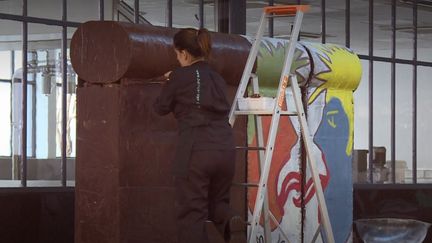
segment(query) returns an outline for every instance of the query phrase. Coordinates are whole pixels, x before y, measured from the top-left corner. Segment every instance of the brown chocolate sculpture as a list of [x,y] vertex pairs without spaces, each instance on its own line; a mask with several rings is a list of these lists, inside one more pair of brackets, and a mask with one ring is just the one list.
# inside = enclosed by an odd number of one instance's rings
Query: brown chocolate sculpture
[[[75,243],[116,242],[176,242],[175,207],[173,182],[171,174],[171,162],[175,148],[176,132],[176,123],[172,116],[160,117],[153,113],[152,104],[160,90],[161,85],[146,81],[178,66],[172,46],[172,37],[176,30],[166,28],[115,22],[92,22],[81,25],[74,34],[71,44],[71,60],[80,80],[77,92],[77,139],[75,219]],[[210,61],[214,68],[219,71],[230,84],[228,92],[233,97],[245,63],[250,45],[247,40],[239,36],[213,33],[213,55]],[[234,187],[232,194],[232,206],[241,213],[246,212],[246,200],[244,188]],[[246,120],[238,120],[235,128],[237,144],[241,145],[246,142]],[[236,168],[237,172],[236,181],[245,181],[245,153],[238,152]]]
[[[112,83],[118,81],[122,78],[146,79],[158,76],[172,69],[178,65],[175,57],[175,53],[172,47],[172,38],[177,30],[173,28],[168,28],[107,21],[103,22],[97,21],[91,21],[80,26],[74,34],[71,44],[71,57],[73,68],[79,75],[81,79],[91,83]],[[231,85],[236,85],[240,79],[248,54],[251,44],[242,36],[217,33],[212,33],[212,54],[210,62],[215,70],[219,72]]]

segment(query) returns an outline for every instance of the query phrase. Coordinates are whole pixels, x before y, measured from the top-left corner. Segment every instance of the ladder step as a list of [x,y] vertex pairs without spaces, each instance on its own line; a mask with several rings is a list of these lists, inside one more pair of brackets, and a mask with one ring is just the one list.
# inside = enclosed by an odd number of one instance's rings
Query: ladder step
[[233,182],[232,185],[235,186],[250,187],[257,187],[260,185],[257,183],[245,183]]
[[243,146],[236,146],[236,149],[249,150],[266,150],[266,148],[264,147],[259,147]]
[[280,14],[282,15],[267,15],[264,17],[269,18],[276,18],[289,17],[293,17],[296,15],[294,14],[282,14],[284,15]]
[[[233,113],[236,115],[264,115],[262,116],[269,115],[273,115],[273,110],[244,110],[240,111],[238,110]],[[299,114],[296,112],[281,111],[280,114],[280,115],[285,116],[296,116]]]

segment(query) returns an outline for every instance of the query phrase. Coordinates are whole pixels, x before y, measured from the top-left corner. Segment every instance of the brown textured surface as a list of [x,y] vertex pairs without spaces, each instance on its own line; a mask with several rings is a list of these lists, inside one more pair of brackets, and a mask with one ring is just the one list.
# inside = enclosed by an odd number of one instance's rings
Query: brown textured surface
[[[147,79],[161,75],[177,66],[175,53],[172,47],[172,38],[178,29],[107,21],[90,21],[81,25],[74,34],[71,43],[71,57],[73,68],[84,81],[95,83],[108,83],[115,82],[122,78],[130,78]],[[217,33],[212,33],[213,48],[210,63],[231,85],[235,85],[239,82],[248,54],[251,44],[242,36]]]
[[[171,165],[177,134],[177,125],[172,115],[161,117],[152,112],[152,105],[161,88],[160,84],[147,84],[143,82],[131,82],[123,79],[119,84],[104,86],[93,86],[88,84],[78,89],[78,119],[76,189],[76,216],[75,220],[76,232],[76,243],[115,242],[171,242],[175,243],[175,206],[173,180],[171,173]],[[232,205],[240,213],[244,214],[246,203],[244,188],[232,188]],[[236,168],[236,181],[245,181],[245,153],[238,153]],[[238,120],[235,132],[238,143],[245,143],[246,137],[245,121]],[[236,88],[229,86],[230,99],[232,99]]]
[[172,186],[172,179],[170,175],[171,169],[171,158],[173,157],[175,148],[175,142],[177,135],[177,127],[175,119],[170,115],[162,117],[153,112],[152,105],[160,90],[161,84],[135,84],[131,85],[122,85],[121,116],[120,127],[120,146],[122,161],[120,173],[120,186]]
[[[172,115],[158,117],[152,110],[152,105],[161,88],[160,84],[147,84],[145,79],[156,77],[177,66],[175,54],[172,48],[171,39],[176,30],[165,28],[114,22],[100,22],[93,21],[83,24],[74,35],[71,46],[71,57],[74,68],[80,79],[77,94],[77,141],[75,243],[118,242],[176,242],[175,207],[173,180],[171,173],[171,165],[177,134],[177,125]],[[240,78],[250,45],[243,37],[213,33],[213,55],[210,61],[213,66],[230,84],[235,85]],[[246,197],[244,188],[234,187],[232,191],[232,206],[245,217]],[[245,155],[242,151],[237,157],[236,172],[236,181],[244,181],[246,170]],[[246,143],[246,118],[236,122],[235,134],[239,145]],[[233,99],[236,88],[229,85],[229,100]]]
[[120,160],[119,153],[120,89],[119,87],[104,87],[92,86],[94,87],[77,88],[77,144],[76,171],[75,230],[76,242],[84,242],[93,243],[102,242],[106,243],[119,242],[119,219],[118,215],[120,211],[118,203],[119,199],[118,191],[119,179],[119,168]]

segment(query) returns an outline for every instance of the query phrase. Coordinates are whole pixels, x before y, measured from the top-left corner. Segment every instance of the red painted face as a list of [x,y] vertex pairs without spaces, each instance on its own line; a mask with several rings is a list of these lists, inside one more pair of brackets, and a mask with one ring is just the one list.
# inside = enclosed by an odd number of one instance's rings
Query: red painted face
[[[289,193],[295,190],[298,194],[301,190],[302,177],[298,171],[292,171],[281,177],[282,170],[290,160],[291,155],[291,151],[298,141],[298,137],[293,125],[288,117],[281,117],[280,121],[272,158],[272,165],[269,173],[269,177],[267,186],[269,198],[269,203],[270,211],[280,224],[285,214],[284,210],[284,206],[289,198]],[[248,182],[259,182],[259,176],[258,153],[250,151],[248,155]],[[305,190],[304,203],[307,204],[315,194],[315,190],[313,186],[312,178],[309,178],[306,182],[304,190]],[[248,188],[248,198],[249,208],[253,211],[258,188]],[[271,117],[263,117],[262,122],[264,131],[264,142],[267,138],[271,121]],[[326,188],[329,180],[327,167],[326,169],[327,173],[319,175],[323,189]],[[299,195],[293,197],[289,203],[293,203],[297,207],[301,207],[301,197]],[[278,227],[271,220],[271,225],[272,231]],[[256,146],[256,136],[254,139],[251,146]],[[278,193],[278,184],[280,184],[281,189]],[[260,224],[263,225],[262,218]]]
[[[283,207],[285,203],[280,200],[280,195],[278,195],[277,187],[279,175],[282,169],[289,160],[292,148],[296,143],[298,139],[297,135],[288,117],[281,117],[272,160],[272,166],[269,173],[268,189],[270,210],[280,224],[284,215]],[[259,175],[258,156],[256,152],[249,152],[248,159],[249,163],[248,168],[248,181],[255,182],[259,182]],[[250,209],[254,210],[255,201],[257,190],[256,188],[248,188],[249,201],[248,199]],[[264,131],[264,141],[266,141],[271,120],[269,117],[263,117],[262,120]],[[291,178],[295,181],[294,185],[300,185],[300,173],[296,173],[295,178]],[[277,226],[271,222],[272,231],[277,227]],[[254,139],[252,146],[256,146],[256,139]],[[299,186],[298,191],[301,190]]]

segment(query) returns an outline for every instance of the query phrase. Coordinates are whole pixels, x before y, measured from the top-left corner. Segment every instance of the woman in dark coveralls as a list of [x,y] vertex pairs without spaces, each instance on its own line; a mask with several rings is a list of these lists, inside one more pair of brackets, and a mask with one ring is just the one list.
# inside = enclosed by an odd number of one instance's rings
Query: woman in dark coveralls
[[246,242],[244,228],[241,218],[233,213],[229,207],[230,189],[234,175],[235,159],[235,147],[232,129],[228,122],[228,115],[230,108],[225,89],[225,81],[219,74],[212,70],[206,60],[211,52],[211,41],[209,32],[205,29],[196,30],[188,27],[176,33],[173,39],[175,52],[181,67],[166,74],[167,81],[164,85],[161,92],[154,105],[154,110],[160,115],[165,115],[172,112],[177,120],[179,129],[179,138],[173,165],[174,169],[177,202],[179,206],[177,214],[179,243],[204,243],[208,242],[205,226],[205,220],[211,220],[228,242]]

